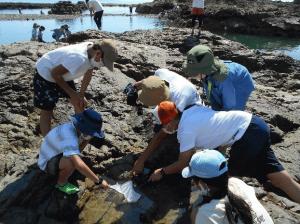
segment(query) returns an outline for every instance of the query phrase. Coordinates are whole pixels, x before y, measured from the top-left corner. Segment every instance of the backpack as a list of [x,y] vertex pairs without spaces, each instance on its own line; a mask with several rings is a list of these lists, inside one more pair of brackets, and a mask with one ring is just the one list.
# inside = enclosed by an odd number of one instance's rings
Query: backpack
[[228,220],[230,224],[235,224],[241,221],[246,224],[274,224],[269,214],[256,197],[255,193],[254,188],[248,185],[241,180],[237,178],[231,177],[228,182],[228,193],[225,199],[225,205],[226,215]]

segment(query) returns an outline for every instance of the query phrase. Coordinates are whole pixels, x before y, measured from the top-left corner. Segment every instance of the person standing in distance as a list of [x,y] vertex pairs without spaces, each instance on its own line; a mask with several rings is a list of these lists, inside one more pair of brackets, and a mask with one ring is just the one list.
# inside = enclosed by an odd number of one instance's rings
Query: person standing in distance
[[99,30],[101,29],[102,25],[102,18],[104,10],[104,9],[100,1],[98,0],[86,0],[86,3],[91,13],[94,17],[94,20]]

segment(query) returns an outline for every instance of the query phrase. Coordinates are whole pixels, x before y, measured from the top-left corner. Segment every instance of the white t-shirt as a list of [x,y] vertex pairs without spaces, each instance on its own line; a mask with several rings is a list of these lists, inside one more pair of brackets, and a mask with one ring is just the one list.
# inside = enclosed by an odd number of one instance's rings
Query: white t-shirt
[[204,0],[193,0],[192,5],[193,8],[204,8]]
[[88,70],[93,68],[88,57],[87,50],[87,46],[94,43],[90,42],[85,42],[79,44],[71,45],[55,49],[45,54],[37,61],[36,66],[38,73],[45,79],[51,82],[55,82],[51,74],[52,69],[60,65],[64,66],[69,72],[62,76],[65,81],[70,81],[78,78],[84,75]]
[[72,122],[68,122],[68,123],[63,124],[56,127],[51,130],[46,136],[43,140],[43,142],[41,146],[38,161],[38,165],[42,171],[46,169],[47,162],[52,158],[59,154],[63,153],[63,156],[68,157],[74,155],[80,155],[79,142],[78,136],[76,130],[76,129]]
[[192,83],[182,76],[178,74],[167,69],[157,69],[154,75],[159,77],[163,80],[167,81],[169,84],[170,97],[170,101],[174,102],[176,106],[179,111],[183,111],[185,107],[186,107],[193,104],[202,104],[202,101],[197,91],[195,86]]
[[180,120],[177,133],[177,137],[180,144],[180,152],[184,152],[194,148],[209,149],[213,149],[217,147],[227,145],[231,145],[242,137],[251,122],[252,116],[251,114],[246,112],[240,111],[215,111],[207,107],[201,106],[194,106],[184,111]]
[[88,3],[88,8],[91,9],[96,12],[104,10],[102,5],[99,0],[90,0]]
[[229,224],[229,222],[226,216],[225,205],[225,199],[216,199],[212,200],[208,203],[204,204],[198,209],[195,220],[195,224]]

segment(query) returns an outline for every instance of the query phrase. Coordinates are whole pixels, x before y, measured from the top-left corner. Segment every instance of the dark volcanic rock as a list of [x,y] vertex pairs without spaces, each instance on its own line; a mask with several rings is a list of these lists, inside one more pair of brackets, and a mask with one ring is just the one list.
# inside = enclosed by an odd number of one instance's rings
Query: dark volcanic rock
[[[246,34],[279,36],[300,37],[300,5],[287,2],[279,2],[260,0],[246,0],[238,1],[212,0],[205,2],[205,9],[204,28],[209,30],[234,32]],[[168,19],[169,23],[175,26],[186,27],[191,27],[191,0],[177,0],[172,9],[153,10],[160,6],[163,2],[167,3],[170,1],[155,1],[152,3],[145,3],[136,9],[142,13],[160,13],[161,17]]]
[[[83,153],[83,159],[95,172],[118,181],[128,180],[132,164],[138,155],[146,146],[152,134],[152,123],[149,109],[143,107],[143,115],[138,115],[136,109],[126,105],[122,91],[126,84],[150,75],[158,68],[165,67],[180,73],[185,54],[195,43],[208,44],[219,58],[238,62],[249,68],[256,83],[256,88],[249,101],[247,110],[263,117],[272,126],[272,147],[286,169],[294,176],[299,176],[300,96],[299,83],[300,63],[286,56],[251,51],[241,44],[230,41],[206,31],[203,32],[201,39],[189,39],[189,29],[168,28],[163,30],[126,32],[121,34],[113,34],[96,31],[90,31],[74,34],[70,39],[74,44],[78,41],[97,40],[104,38],[115,38],[119,51],[119,55],[114,73],[104,69],[96,71],[86,94],[89,104],[103,115],[106,140],[102,146],[94,142],[92,146],[88,146]],[[99,223],[104,220],[110,223],[139,223],[157,221],[163,223],[174,223],[188,206],[190,184],[178,175],[171,176],[158,183],[141,186],[140,189],[143,193],[142,201],[136,204],[125,204],[121,196],[112,190],[104,191],[94,186],[77,173],[72,176],[71,183],[79,178],[80,193],[73,197],[67,197],[54,190],[55,179],[42,173],[37,167],[36,162],[41,138],[37,130],[39,111],[33,107],[32,81],[34,73],[34,65],[37,59],[46,52],[67,44],[61,43],[49,43],[28,42],[1,46],[0,55],[0,161],[0,220],[4,223]],[[296,223],[300,220],[299,207],[284,197],[269,193],[262,189],[258,183],[249,178],[248,183],[258,188],[260,197],[276,223]],[[154,169],[176,160],[178,155],[176,135],[167,138],[147,163],[147,167]],[[64,122],[74,111],[66,101],[60,101],[57,106],[54,116],[54,125]],[[200,81],[193,79],[199,89]]]
[[51,10],[47,13],[52,14],[57,14],[61,15],[70,14],[80,14],[83,10],[87,9],[87,8],[85,3],[81,1],[76,4],[74,4],[70,1],[60,1],[57,3],[53,4],[53,6],[51,6]]
[[147,14],[157,14],[163,12],[163,11],[173,9],[175,5],[174,2],[175,1],[165,0],[157,0],[157,1],[149,3],[142,4],[138,4],[136,8],[136,12],[138,13]]

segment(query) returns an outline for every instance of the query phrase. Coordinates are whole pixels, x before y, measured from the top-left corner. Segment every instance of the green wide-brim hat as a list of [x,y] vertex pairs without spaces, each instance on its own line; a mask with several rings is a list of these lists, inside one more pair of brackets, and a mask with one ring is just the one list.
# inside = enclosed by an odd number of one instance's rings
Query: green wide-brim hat
[[187,59],[184,63],[183,66],[183,70],[185,74],[185,76],[191,77],[192,76],[196,76],[199,74],[211,75],[217,80],[223,80],[226,78],[227,74],[227,68],[223,61],[220,60],[215,58],[212,51],[208,46],[202,45],[198,45],[194,47],[187,53]]

